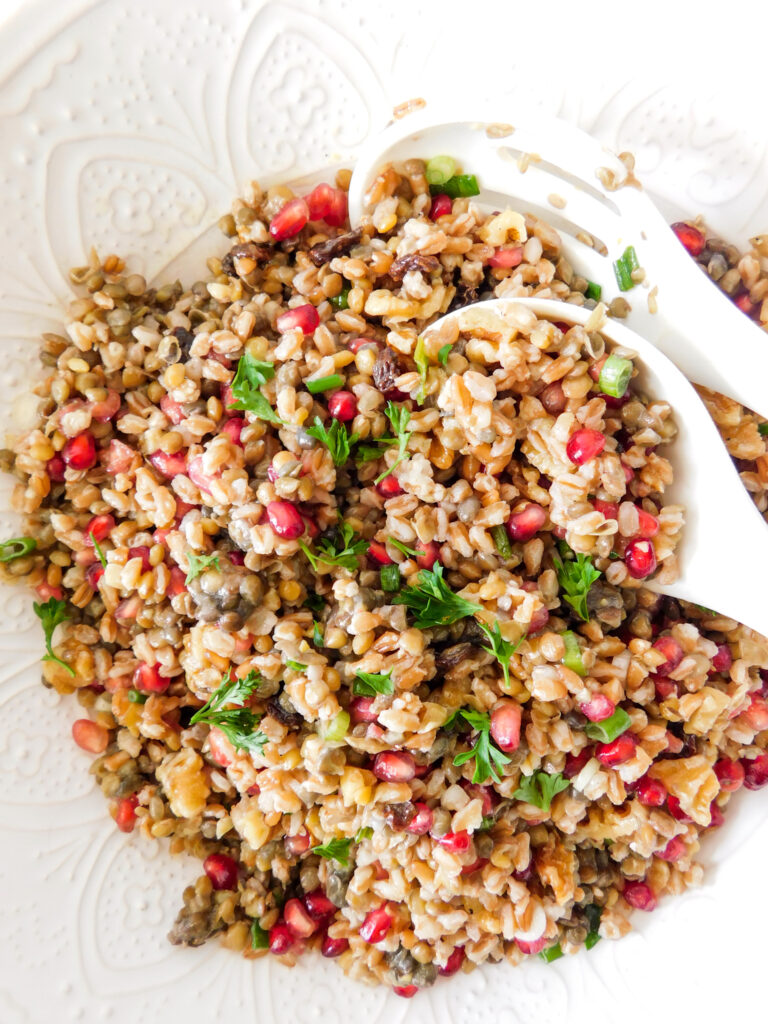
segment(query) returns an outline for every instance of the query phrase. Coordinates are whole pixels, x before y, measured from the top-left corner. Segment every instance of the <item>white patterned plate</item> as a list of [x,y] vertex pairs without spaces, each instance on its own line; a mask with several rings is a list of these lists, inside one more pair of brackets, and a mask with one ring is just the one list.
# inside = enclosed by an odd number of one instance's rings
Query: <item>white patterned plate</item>
[[[701,27],[699,6],[661,4],[663,33],[648,5],[607,42],[596,10],[556,0],[547,5],[547,27],[563,20],[568,30],[541,44],[540,6],[484,2],[423,5],[394,0],[385,5],[336,0],[266,3],[255,0],[34,0],[0,32],[0,319],[2,426],[19,426],[40,331],[58,329],[68,292],[67,267],[81,262],[89,246],[121,253],[150,277],[203,275],[205,254],[226,248],[212,225],[248,179],[294,178],[351,158],[362,139],[408,96],[473,95],[509,101],[511,123],[521,105],[572,119],[616,149],[634,149],[641,175],[670,213],[705,213],[714,227],[737,241],[768,228],[768,164],[760,31],[740,31],[737,48],[722,45],[722,20]],[[246,962],[212,944],[200,950],[177,950],[164,941],[187,883],[199,865],[171,857],[163,847],[117,833],[87,773],[89,757],[73,747],[68,732],[77,708],[37,685],[42,640],[26,594],[7,588],[0,593],[0,901],[0,1024],[160,1024],[170,1019],[199,1024],[228,1016],[270,1023],[326,1024],[354,1019],[413,1024],[470,1024],[486,1016],[509,1024],[601,1021],[639,1024],[651,1018],[750,1019],[763,968],[766,889],[760,884],[768,835],[766,794],[740,795],[722,831],[704,844],[709,869],[703,889],[663,904],[631,937],[552,965],[494,966],[437,986],[410,1002],[353,984],[332,964],[315,958],[289,972],[273,961]],[[647,64],[691,72],[691,85],[661,86],[646,75]],[[760,6],[740,5],[741,24],[758,26]],[[2,536],[12,532],[13,517],[1,513]],[[687,44],[694,15],[698,37]]]

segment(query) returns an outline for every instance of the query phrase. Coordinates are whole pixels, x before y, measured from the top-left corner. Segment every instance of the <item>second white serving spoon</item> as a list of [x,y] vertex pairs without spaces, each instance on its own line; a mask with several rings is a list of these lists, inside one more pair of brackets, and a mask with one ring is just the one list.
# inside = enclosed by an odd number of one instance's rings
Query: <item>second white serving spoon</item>
[[[768,602],[765,598],[765,581],[768,576],[768,527],[749,497],[707,411],[690,382],[668,358],[644,338],[610,318],[599,331],[609,341],[638,354],[636,381],[644,393],[670,403],[678,432],[672,443],[664,446],[663,454],[673,465],[674,483],[665,492],[665,501],[685,506],[685,525],[677,552],[681,574],[673,584],[662,586],[649,581],[649,589],[689,601],[731,617],[768,637]],[[485,309],[504,317],[517,305],[527,306],[542,319],[585,325],[591,311],[567,303],[529,297],[517,299],[490,299],[458,309],[437,320],[424,331],[425,337],[450,320],[471,329],[473,312]]]
[[[561,235],[566,255],[579,273],[602,286],[604,298],[620,295],[612,264],[632,244],[651,288],[639,284],[624,294],[632,309],[626,322],[669,356],[689,379],[736,399],[761,415],[768,417],[768,336],[746,318],[690,258],[639,183],[613,189],[615,183],[634,180],[621,160],[585,133],[566,122],[540,115],[526,119],[505,110],[495,122],[487,110],[468,105],[463,111],[454,104],[446,111],[432,105],[393,123],[365,143],[355,167],[348,192],[352,224],[358,223],[365,208],[365,195],[382,165],[391,162],[445,155],[453,157],[466,173],[476,174],[481,191],[477,201],[494,209],[511,205],[521,213],[531,212],[552,224]],[[596,240],[595,246],[584,244],[584,237]]]

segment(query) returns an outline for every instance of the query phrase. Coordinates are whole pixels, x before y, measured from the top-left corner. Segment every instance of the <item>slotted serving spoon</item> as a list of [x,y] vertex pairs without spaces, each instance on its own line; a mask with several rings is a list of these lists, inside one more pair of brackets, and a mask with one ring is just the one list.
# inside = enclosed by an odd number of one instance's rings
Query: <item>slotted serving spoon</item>
[[[662,352],[629,328],[611,319],[599,330],[607,340],[637,353],[638,384],[648,395],[670,402],[678,430],[676,438],[662,450],[674,468],[674,483],[665,493],[665,500],[685,507],[685,524],[679,549],[680,576],[676,582],[665,587],[649,581],[648,588],[705,606],[739,621],[768,636],[768,604],[763,596],[768,565],[766,525],[743,486],[713,422],[690,382]],[[458,309],[437,320],[424,331],[425,337],[451,320],[470,323],[473,311],[489,309],[504,317],[517,303],[531,308],[539,318],[585,325],[590,311],[564,302],[534,298],[486,300]]]
[[[545,218],[561,233],[566,254],[579,273],[602,286],[604,299],[621,294],[611,264],[632,244],[651,287],[657,287],[658,313],[649,312],[649,290],[640,284],[624,294],[632,308],[627,323],[671,358],[689,379],[731,396],[761,415],[768,416],[768,337],[738,311],[721,291],[710,283],[680,244],[644,190],[629,185],[610,192],[595,174],[603,166],[620,182],[627,177],[627,168],[619,159],[582,131],[562,121],[538,117],[535,121],[514,118],[514,129],[503,123],[511,118],[508,111],[495,120],[463,114],[453,106],[447,114],[430,107],[397,121],[365,143],[352,176],[349,195],[351,223],[360,222],[366,192],[382,164],[414,157],[453,156],[466,172],[476,173],[481,190],[478,202],[495,209],[507,206]],[[579,233],[596,239],[597,247],[591,247],[578,238]],[[523,173],[518,164],[522,156],[529,165]]]

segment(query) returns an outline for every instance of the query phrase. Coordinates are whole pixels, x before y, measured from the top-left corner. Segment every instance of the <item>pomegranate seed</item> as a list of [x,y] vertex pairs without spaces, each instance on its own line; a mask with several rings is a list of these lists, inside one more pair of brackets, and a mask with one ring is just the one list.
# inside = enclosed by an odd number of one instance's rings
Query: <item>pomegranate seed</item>
[[646,775],[641,778],[638,782],[636,790],[636,794],[639,801],[645,806],[658,807],[663,806],[667,798],[667,791],[665,786],[659,781],[651,778]]
[[514,541],[525,542],[531,539],[543,526],[546,521],[547,513],[541,506],[533,503],[529,503],[522,508],[513,512],[506,524],[510,538]]
[[296,198],[288,201],[272,219],[269,226],[269,232],[273,239],[278,241],[295,236],[304,228],[309,219],[309,209],[305,199]]
[[416,813],[414,817],[406,827],[406,831],[418,835],[423,835],[428,833],[432,827],[434,818],[432,810],[425,804],[421,802],[415,802],[414,806]]
[[721,827],[724,823],[724,815],[722,809],[717,804],[715,800],[713,800],[710,805],[710,824],[706,827],[710,829]]
[[376,755],[372,769],[373,773],[378,779],[388,782],[410,782],[415,776],[415,763],[412,755],[403,751],[386,751]]
[[447,977],[454,975],[461,969],[465,958],[464,946],[457,946],[452,952],[448,958],[444,966],[438,968],[438,974]]
[[671,225],[672,230],[691,256],[696,257],[703,251],[706,242],[705,237],[701,231],[690,225],[683,222],[676,222]]
[[271,953],[275,955],[282,955],[290,951],[294,944],[295,940],[295,935],[287,925],[282,922],[277,922],[269,931],[269,948]]
[[768,754],[763,753],[752,759],[743,758],[740,762],[744,769],[744,786],[750,790],[757,790],[768,784]]
[[717,672],[725,673],[729,671],[731,667],[733,659],[731,650],[728,644],[720,644],[715,655],[712,660],[712,669]]
[[571,779],[577,776],[586,765],[594,754],[593,748],[588,746],[578,754],[567,754],[563,774],[566,779]]
[[608,356],[607,354],[590,364],[588,371],[590,377],[596,382],[598,381],[604,365],[607,360]]
[[532,955],[536,955],[549,945],[551,941],[548,937],[543,936],[535,941],[530,942],[520,939],[514,940],[523,954]]
[[183,421],[186,417],[182,407],[181,403],[172,398],[169,394],[164,394],[160,401],[160,407],[162,411],[172,424],[177,425]]
[[381,348],[381,344],[375,339],[363,337],[356,337],[347,343],[347,347],[355,354],[362,348],[366,346],[373,346],[377,348]]
[[622,462],[622,466],[624,473],[625,479],[625,483],[628,485],[633,479],[635,475],[634,469],[628,465]]
[[393,986],[393,992],[397,995],[404,998],[412,998],[418,991],[418,987],[413,984],[402,986]]
[[462,866],[460,873],[463,876],[467,876],[472,874],[486,866],[489,862],[488,858],[477,858],[474,862],[468,865]]
[[369,723],[365,734],[367,738],[377,740],[382,738],[384,734],[384,730],[376,723]]
[[359,930],[360,936],[367,942],[372,944],[380,941],[386,936],[392,923],[392,918],[388,912],[386,906],[384,905],[376,909],[369,911],[364,920]]
[[341,226],[346,222],[348,211],[348,204],[347,195],[345,191],[341,189],[334,189],[331,198],[329,208],[324,217],[325,222],[330,226]]
[[432,199],[429,216],[434,221],[445,215],[449,215],[452,211],[452,200],[447,194],[437,194]]
[[514,750],[519,746],[522,714],[522,708],[515,701],[505,700],[498,704],[491,714],[490,723],[490,734],[499,748],[506,752]]
[[296,329],[301,330],[304,335],[312,334],[319,325],[320,321],[317,309],[312,304],[306,304],[289,309],[276,318],[276,330],[281,333]]
[[588,702],[581,704],[579,710],[592,722],[599,722],[611,717],[615,710],[615,703],[602,693],[594,693]]
[[170,580],[166,588],[166,597],[172,598],[187,591],[186,580],[186,574],[179,567],[175,566],[170,570]]
[[148,456],[149,462],[166,478],[171,479],[177,475],[187,472],[187,467],[186,454],[182,452],[171,454],[160,451],[156,451]]
[[567,406],[567,400],[562,385],[559,381],[555,381],[547,386],[538,397],[547,413],[556,416],[563,412]]
[[141,546],[133,547],[129,548],[129,559],[140,558],[142,562],[142,573],[148,572],[152,568],[150,560],[150,550],[148,546],[143,545]]
[[317,921],[336,913],[337,908],[325,894],[322,889],[319,888],[309,893],[304,895],[304,904],[310,916]]
[[118,803],[115,819],[118,829],[125,833],[129,833],[133,831],[136,821],[136,815],[135,811],[138,804],[138,798],[135,794],[129,797],[121,799]]
[[624,560],[630,576],[636,579],[641,579],[647,577],[656,569],[657,563],[654,547],[650,540],[644,539],[636,539],[629,542],[624,553]]
[[576,431],[569,440],[566,447],[566,454],[571,461],[577,465],[582,465],[594,458],[603,451],[605,444],[605,437],[601,432],[585,428]]
[[95,539],[97,543],[104,541],[115,527],[115,518],[111,515],[107,514],[93,517],[87,524],[84,531],[84,542],[86,546],[93,547],[93,540]]
[[214,726],[210,730],[208,736],[209,751],[212,758],[220,767],[227,767],[233,762],[235,750],[233,746],[226,736],[219,728]]
[[98,754],[104,752],[109,742],[109,732],[106,727],[94,721],[87,719],[79,719],[72,724],[72,735],[75,742],[80,748],[90,753]]
[[678,687],[676,682],[662,676],[651,675],[651,677],[654,683],[657,700],[661,701],[666,700],[669,696],[678,692]]
[[238,874],[238,867],[236,861],[231,857],[224,854],[213,853],[206,857],[203,863],[203,870],[211,882],[214,890],[233,890],[237,888]]
[[311,843],[311,838],[308,832],[304,831],[295,835],[285,837],[284,843],[287,854],[292,857],[298,857],[309,850]]
[[595,499],[593,502],[594,507],[597,511],[601,512],[606,519],[617,519],[618,515],[618,503],[614,502],[603,501],[602,499]]
[[377,714],[371,710],[374,702],[376,698],[363,696],[358,696],[351,701],[349,709],[352,723],[367,722],[375,722],[377,719]]
[[768,728],[768,703],[760,696],[755,694],[751,696],[751,706],[738,717],[756,732],[760,732]]
[[629,881],[624,884],[623,894],[625,901],[635,908],[644,911],[651,911],[657,907],[657,900],[651,888],[645,882]]
[[127,598],[119,602],[114,614],[116,619],[124,621],[134,620],[143,607],[141,599],[134,595],[133,597]]
[[676,669],[683,659],[684,655],[683,649],[679,642],[671,636],[665,635],[657,638],[653,644],[653,648],[663,654],[666,659],[663,663],[656,667],[656,672],[660,675],[665,676]]
[[394,474],[390,474],[375,485],[378,492],[386,499],[398,496],[404,492]]
[[45,582],[38,585],[35,589],[41,600],[46,601],[52,597],[58,600],[63,600],[63,591],[61,587],[51,585]]
[[470,783],[461,780],[461,784],[465,791],[471,799],[480,799],[482,802],[482,812],[483,816],[489,816],[492,812],[495,805],[495,793],[489,786]]
[[316,932],[319,926],[318,922],[314,920],[302,902],[297,897],[287,900],[283,911],[286,924],[297,938],[307,938]]
[[468,850],[472,842],[470,834],[465,830],[457,832],[449,832],[435,840],[450,852],[457,853],[462,853]]
[[67,441],[61,453],[64,463],[69,467],[78,471],[88,470],[94,466],[97,460],[97,453],[95,441],[90,432],[84,432]]
[[170,678],[164,677],[160,675],[160,666],[156,664],[151,665],[147,663],[140,662],[134,673],[133,679],[135,688],[143,692],[156,693],[162,693],[166,692],[171,682]]
[[64,482],[65,476],[66,465],[63,459],[60,455],[55,455],[46,463],[46,470],[50,479],[55,482]]
[[387,553],[385,545],[379,542],[373,541],[369,544],[367,553],[370,558],[379,565],[388,565],[393,564],[393,560]]
[[418,550],[423,553],[416,556],[416,564],[423,569],[432,570],[436,562],[440,561],[440,547],[435,541],[431,541],[426,544],[419,542]]
[[660,528],[659,520],[654,516],[638,506],[637,510],[639,523],[638,528],[638,536],[649,539],[657,535]]
[[528,634],[531,635],[541,630],[547,625],[550,616],[549,611],[546,607],[542,606],[535,611],[527,629]]
[[92,419],[101,422],[107,422],[113,418],[121,407],[121,398],[117,391],[108,389],[106,398],[102,401],[90,403],[90,408]]
[[720,783],[721,791],[729,792],[733,792],[739,789],[744,782],[745,775],[744,768],[741,762],[726,758],[717,761],[714,766],[715,773]]
[[670,793],[667,800],[667,808],[672,817],[679,821],[686,823],[690,823],[692,820],[681,807],[679,799]]
[[752,302],[747,292],[744,292],[734,299],[734,304],[745,314],[750,315],[753,313],[756,307]]
[[663,850],[656,852],[655,856],[665,861],[672,862],[679,860],[686,852],[686,846],[682,836],[674,836],[667,844]]
[[100,580],[103,576],[105,571],[102,565],[97,561],[88,566],[86,573],[86,581],[92,590],[96,591]]
[[336,938],[326,935],[323,940],[321,947],[321,953],[323,957],[330,958],[335,958],[339,956],[349,948],[349,941],[345,938]]
[[324,182],[317,185],[306,197],[309,219],[313,221],[323,220],[331,208],[332,199],[335,189],[329,184]]
[[268,520],[274,534],[283,538],[293,540],[303,535],[305,531],[305,524],[296,506],[292,502],[279,500],[268,503],[266,511]]
[[511,248],[502,248],[496,249],[494,253],[487,261],[487,265],[491,267],[508,268],[513,268],[518,266],[523,260],[523,251],[521,247],[513,247]]
[[330,398],[328,404],[329,412],[332,417],[342,422],[351,421],[357,413],[357,401],[356,397],[351,391],[341,390],[334,393]]
[[130,471],[137,454],[133,448],[116,439],[112,439],[107,449],[101,452],[102,463],[106,471],[111,474],[124,473]]
[[222,433],[228,435],[233,444],[242,447],[241,434],[246,425],[245,419],[241,417],[232,417],[225,422],[222,427]]
[[596,755],[599,761],[606,766],[613,767],[622,764],[633,757],[635,753],[636,742],[634,736],[630,733],[625,733],[609,743],[598,745]]

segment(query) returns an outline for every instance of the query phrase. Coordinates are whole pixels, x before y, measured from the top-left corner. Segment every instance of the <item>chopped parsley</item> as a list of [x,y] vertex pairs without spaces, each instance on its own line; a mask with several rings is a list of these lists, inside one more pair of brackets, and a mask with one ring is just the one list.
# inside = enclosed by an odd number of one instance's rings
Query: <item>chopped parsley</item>
[[390,400],[385,410],[393,431],[398,448],[397,457],[390,467],[377,477],[375,483],[379,483],[386,477],[393,472],[398,465],[410,457],[407,447],[413,432],[406,429],[410,419],[410,412],[407,407],[403,405],[399,406]]
[[548,812],[551,806],[551,802],[555,795],[569,787],[570,783],[561,773],[550,774],[542,769],[538,769],[531,776],[521,776],[520,783],[513,795],[514,798],[533,805]]
[[438,359],[442,366],[446,368],[449,355],[453,346],[450,342],[440,348],[438,352]]
[[389,543],[408,557],[412,557],[414,558],[425,555],[425,551],[421,550],[417,550],[410,547],[403,542],[394,538],[388,538],[388,543]]
[[587,920],[589,930],[584,943],[586,949],[592,949],[600,940],[599,927],[603,909],[600,905],[590,904],[584,907],[584,914]]
[[236,373],[231,385],[232,394],[235,400],[228,408],[249,411],[260,419],[280,425],[283,424],[260,389],[266,383],[275,376],[274,363],[255,359],[246,351],[239,361]]
[[492,628],[477,619],[478,624],[485,634],[489,641],[489,646],[482,645],[484,650],[494,656],[501,666],[506,688],[510,686],[509,666],[511,657],[517,650],[527,635],[524,632],[514,644],[502,638],[499,622],[495,622]]
[[409,586],[393,598],[393,603],[406,605],[415,615],[415,624],[420,630],[442,625],[448,625],[475,614],[480,606],[461,597],[452,591],[444,579],[442,566],[437,562],[433,570],[420,570],[417,584]]
[[358,696],[376,696],[380,694],[392,694],[394,691],[394,683],[391,678],[391,671],[386,673],[369,673],[357,671],[353,689],[354,694]]
[[310,593],[307,597],[302,606],[306,607],[316,614],[320,614],[325,606],[325,600],[320,594],[314,593]]
[[288,667],[296,671],[300,672],[305,671],[308,667],[306,664],[296,661],[288,659],[286,663]]
[[474,758],[475,763],[472,782],[480,785],[491,779],[498,784],[502,780],[497,769],[510,762],[510,758],[491,741],[490,734],[490,714],[463,709],[460,713],[478,734],[473,747],[469,750],[456,755],[453,762],[454,766],[460,766]]
[[600,577],[601,572],[595,568],[590,557],[579,552],[574,559],[563,560],[556,553],[553,558],[561,591],[564,599],[579,617],[585,621],[589,621],[589,614],[587,604],[587,597],[592,585]]
[[106,569],[107,565],[107,559],[99,545],[93,531],[91,531],[90,536],[95,552],[101,563],[102,567]]
[[243,749],[253,754],[261,753],[267,741],[267,736],[260,731],[254,731],[262,716],[255,714],[245,707],[225,709],[226,704],[241,704],[248,700],[263,681],[261,675],[252,669],[244,679],[227,675],[205,705],[192,716],[190,724],[202,722],[219,728],[236,749]]
[[324,444],[331,454],[334,465],[338,467],[344,465],[350,457],[351,447],[358,438],[358,434],[349,435],[346,425],[339,420],[333,419],[328,429],[316,415],[314,425],[306,429],[306,433]]
[[317,647],[324,647],[324,638],[320,623],[316,620],[313,619],[313,644]]
[[324,843],[312,848],[311,852],[316,854],[326,859],[331,859],[337,861],[344,866],[348,866],[350,849],[354,840],[351,838],[333,838]]
[[372,838],[374,831],[372,827],[361,827],[358,831],[355,837],[355,842],[360,842],[366,839]]
[[54,653],[52,647],[52,639],[56,626],[71,618],[65,601],[51,597],[48,601],[43,604],[37,602],[33,603],[33,609],[36,615],[40,618],[45,637],[45,643],[47,654],[43,656],[42,661],[52,661],[64,668],[73,678],[76,674],[73,668]]
[[211,555],[197,555],[190,551],[187,555],[187,559],[189,567],[185,581],[187,585],[212,566],[218,571],[220,571],[219,554],[215,553]]
[[359,566],[358,557],[367,550],[368,542],[362,539],[352,542],[355,535],[354,529],[350,524],[345,522],[339,526],[333,539],[323,538],[318,544],[314,553],[303,541],[299,541],[299,545],[316,572],[320,563],[344,568],[351,572],[355,572]]

